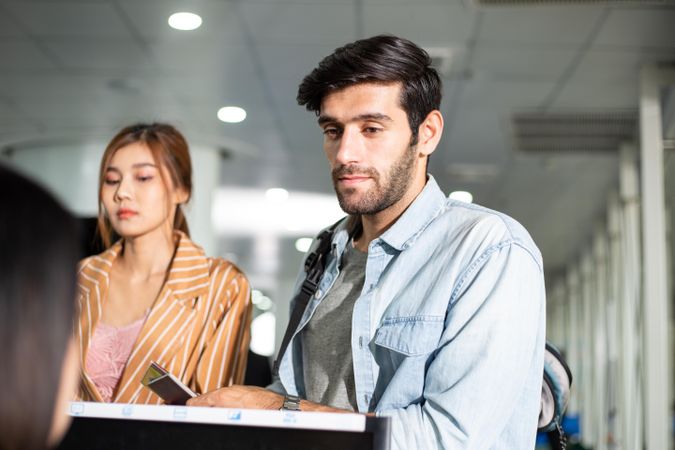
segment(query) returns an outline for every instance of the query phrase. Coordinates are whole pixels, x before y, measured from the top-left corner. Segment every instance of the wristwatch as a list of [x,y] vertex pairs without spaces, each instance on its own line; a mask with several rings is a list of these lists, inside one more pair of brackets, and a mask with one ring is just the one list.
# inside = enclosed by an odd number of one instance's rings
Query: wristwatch
[[300,404],[301,398],[297,396],[285,394],[282,406],[279,410],[300,411]]

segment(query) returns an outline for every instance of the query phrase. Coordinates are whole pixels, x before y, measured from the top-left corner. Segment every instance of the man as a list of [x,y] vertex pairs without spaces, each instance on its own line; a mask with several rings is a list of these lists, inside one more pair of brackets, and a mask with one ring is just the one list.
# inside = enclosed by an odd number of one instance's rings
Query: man
[[350,216],[336,227],[323,276],[280,363],[278,375],[269,389],[236,386],[216,391],[192,401],[191,405],[278,409],[284,404],[284,397],[301,396],[300,411],[353,411],[392,417],[392,444],[395,449],[534,449],[542,379],[545,326],[545,297],[541,255],[525,230],[511,218],[484,208],[447,199],[426,170],[429,155],[435,150],[442,134],[441,83],[427,53],[409,41],[390,36],[376,36],[338,48],[301,82],[297,102],[316,112],[339,203]]

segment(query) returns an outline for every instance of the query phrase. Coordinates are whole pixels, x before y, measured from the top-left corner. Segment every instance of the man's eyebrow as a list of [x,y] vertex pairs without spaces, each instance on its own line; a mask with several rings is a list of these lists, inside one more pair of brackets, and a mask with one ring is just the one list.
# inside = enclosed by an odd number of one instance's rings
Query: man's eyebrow
[[336,122],[338,121],[334,118],[329,116],[324,115],[320,115],[317,121],[320,126],[325,124],[327,123]]
[[[385,114],[379,113],[365,113],[353,117],[348,120],[349,122],[371,120],[375,120],[391,122],[394,120],[391,117]],[[320,115],[318,119],[318,124],[322,125],[326,123],[339,123],[339,121],[333,117],[324,115]]]

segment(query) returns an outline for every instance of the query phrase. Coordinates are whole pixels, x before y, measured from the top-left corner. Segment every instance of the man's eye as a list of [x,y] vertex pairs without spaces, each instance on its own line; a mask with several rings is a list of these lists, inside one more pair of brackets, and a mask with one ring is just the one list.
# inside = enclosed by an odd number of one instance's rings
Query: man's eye
[[324,136],[331,138],[334,138],[339,136],[339,130],[335,128],[325,128],[323,131]]
[[382,129],[377,127],[368,127],[364,128],[364,133],[369,134],[374,134],[382,131]]

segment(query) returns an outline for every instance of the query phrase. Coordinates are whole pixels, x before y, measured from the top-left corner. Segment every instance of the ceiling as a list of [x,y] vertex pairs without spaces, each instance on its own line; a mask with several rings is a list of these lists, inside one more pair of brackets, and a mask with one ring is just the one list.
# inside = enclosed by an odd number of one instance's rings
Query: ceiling
[[[231,156],[221,162],[220,183],[224,186],[272,188],[332,193],[320,135],[313,116],[295,103],[296,85],[323,57],[346,42],[380,33],[398,34],[428,48],[451,54],[450,68],[443,73],[445,130],[443,140],[431,159],[430,170],[446,193],[458,189],[472,191],[475,202],[511,214],[529,229],[542,251],[549,276],[560,272],[588,244],[595,223],[603,217],[607,195],[617,182],[617,158],[615,152],[527,153],[516,150],[510,129],[510,115],[520,112],[557,112],[586,113],[637,110],[639,67],[648,62],[675,60],[675,2],[567,2],[522,6],[480,7],[468,0],[33,0],[0,0],[0,146],[38,138],[98,136],[108,139],[118,128],[136,121],[166,120],[177,125],[194,145],[228,148]],[[222,238],[222,253],[238,254],[243,269],[254,273],[252,241]],[[188,33],[167,27],[168,15],[185,9],[202,15],[203,27]],[[299,257],[290,239],[280,242],[275,270],[294,275]],[[227,104],[246,108],[248,118],[241,124],[225,124],[216,119],[216,111]]]

